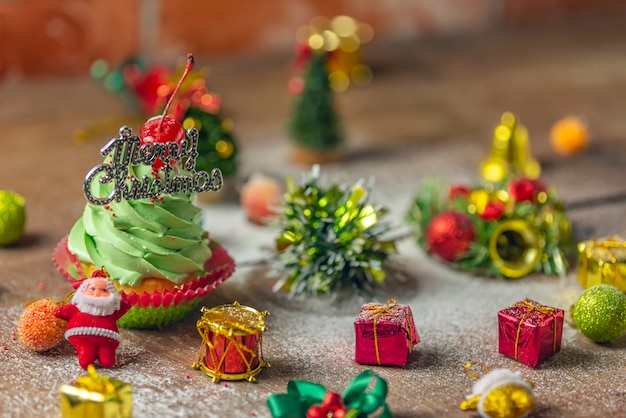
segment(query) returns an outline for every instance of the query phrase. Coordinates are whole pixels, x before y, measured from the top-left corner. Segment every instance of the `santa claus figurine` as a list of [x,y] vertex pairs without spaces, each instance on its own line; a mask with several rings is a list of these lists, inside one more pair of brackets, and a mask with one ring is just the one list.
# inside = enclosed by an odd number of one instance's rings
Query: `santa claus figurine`
[[101,269],[94,272],[91,277],[82,281],[68,304],[55,308],[54,315],[68,321],[64,336],[75,348],[77,352],[79,365],[84,369],[98,360],[101,366],[107,368],[114,367],[116,360],[116,350],[120,342],[119,330],[116,322],[130,309],[130,303],[121,297],[105,270]]

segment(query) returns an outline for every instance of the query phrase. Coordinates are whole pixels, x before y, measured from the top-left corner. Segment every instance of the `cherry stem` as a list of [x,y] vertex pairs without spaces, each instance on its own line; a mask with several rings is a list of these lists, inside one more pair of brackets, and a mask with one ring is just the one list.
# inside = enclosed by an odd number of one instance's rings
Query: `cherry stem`
[[179,81],[165,106],[161,119],[158,126],[158,132],[162,132],[162,125],[165,117],[173,100],[180,88],[185,79],[194,66],[194,57],[190,52],[187,56],[187,61],[185,69]]

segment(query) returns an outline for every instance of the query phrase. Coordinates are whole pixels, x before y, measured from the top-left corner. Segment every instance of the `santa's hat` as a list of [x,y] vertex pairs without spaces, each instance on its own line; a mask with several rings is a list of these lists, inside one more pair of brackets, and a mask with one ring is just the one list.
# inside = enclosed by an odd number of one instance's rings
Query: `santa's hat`
[[[104,266],[100,269],[98,269],[92,272],[90,279],[98,278],[102,278],[110,280],[112,279],[110,277]],[[87,280],[86,278],[82,280],[77,280],[72,283],[72,286],[75,290],[79,288],[81,284]]]
[[91,278],[103,278],[110,279],[110,277],[104,266],[100,269],[96,270],[92,273]]

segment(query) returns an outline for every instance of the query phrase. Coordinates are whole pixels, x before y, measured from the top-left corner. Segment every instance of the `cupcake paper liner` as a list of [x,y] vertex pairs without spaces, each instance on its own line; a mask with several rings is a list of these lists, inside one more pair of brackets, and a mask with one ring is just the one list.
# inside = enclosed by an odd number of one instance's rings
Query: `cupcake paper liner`
[[[118,325],[124,328],[160,328],[165,327],[181,320],[198,308],[207,294],[216,288],[232,275],[235,267],[234,261],[223,247],[215,241],[210,241],[209,246],[212,252],[211,258],[205,262],[205,269],[208,273],[176,289],[137,294],[133,292],[123,294],[133,307],[118,321]],[[68,238],[66,235],[57,245],[53,253],[53,261],[55,266],[75,288],[85,277],[83,270],[77,257],[68,250],[67,245]]]

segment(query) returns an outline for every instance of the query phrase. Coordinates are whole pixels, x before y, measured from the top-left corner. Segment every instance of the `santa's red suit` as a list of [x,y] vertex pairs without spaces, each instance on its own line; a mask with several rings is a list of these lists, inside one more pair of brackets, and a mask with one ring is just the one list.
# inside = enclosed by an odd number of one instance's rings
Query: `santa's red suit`
[[68,321],[65,334],[65,338],[76,348],[80,366],[85,369],[99,359],[101,366],[107,368],[115,366],[115,353],[120,341],[119,331],[116,321],[128,311],[131,306],[127,300],[121,300],[119,309],[109,315],[99,316],[83,312],[74,304],[67,304],[56,309],[54,315]]

